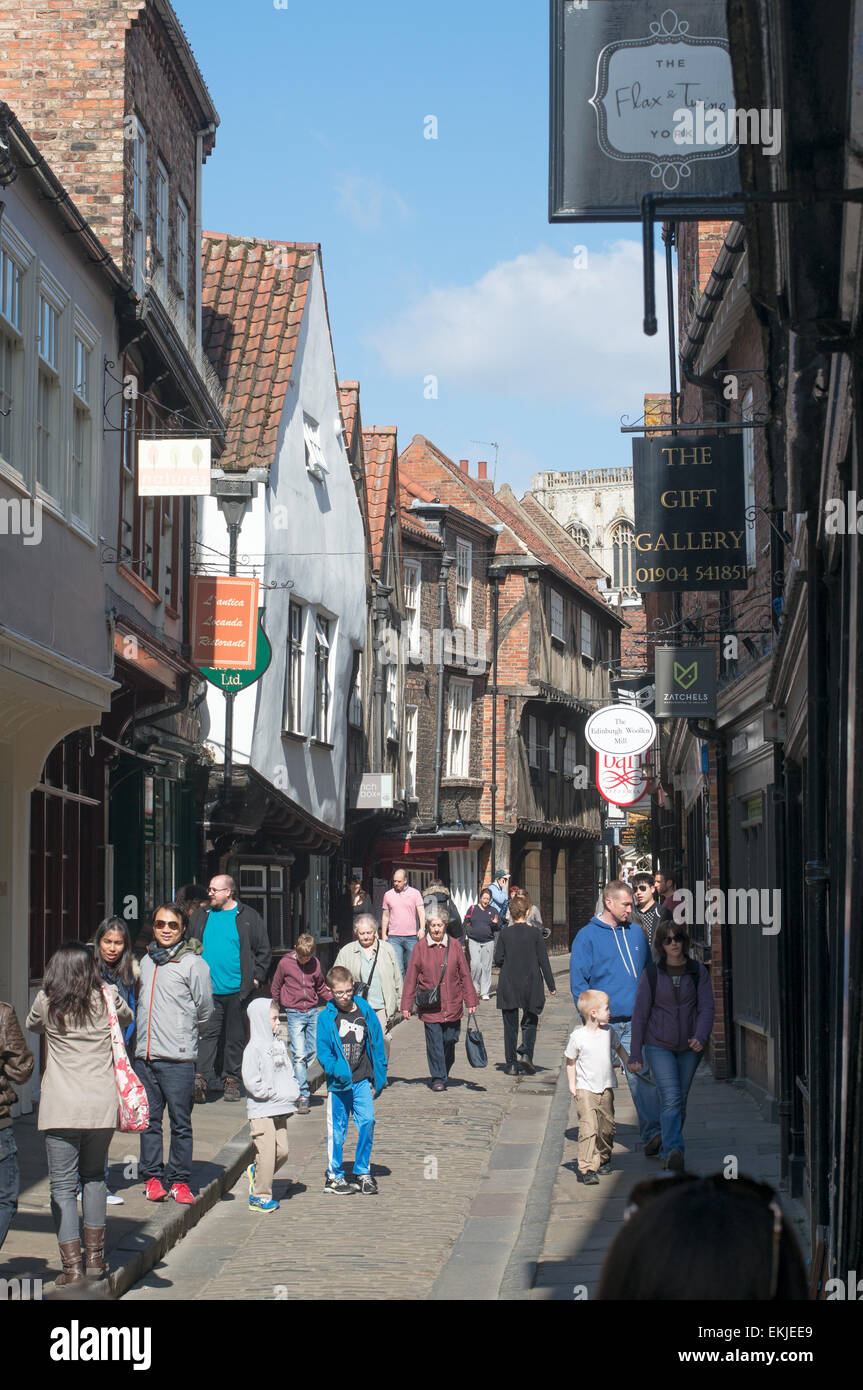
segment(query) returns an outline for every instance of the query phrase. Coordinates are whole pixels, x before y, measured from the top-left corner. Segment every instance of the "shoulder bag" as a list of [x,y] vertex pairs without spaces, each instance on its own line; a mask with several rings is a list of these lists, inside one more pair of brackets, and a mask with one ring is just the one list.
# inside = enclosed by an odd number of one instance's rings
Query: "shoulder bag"
[[416,1006],[418,1011],[430,1011],[440,1008],[441,1002],[441,986],[445,973],[450,946],[449,940],[445,952],[443,965],[438,983],[430,989],[418,989],[415,998]]
[[[354,984],[354,994],[356,996],[367,1000],[372,980],[375,972],[380,946],[375,949],[372,968],[367,981],[360,980]],[[362,970],[362,962],[359,969]]]
[[483,1038],[474,1014],[469,1014],[465,1039],[467,1058],[470,1065],[475,1068],[483,1068],[487,1066],[487,1054]]
[[110,989],[103,985],[102,992],[109,1018],[115,1081],[118,1095],[119,1115],[119,1129],[123,1132],[143,1132],[149,1127],[149,1106],[144,1086],[131,1067],[124,1043],[122,1030],[120,1026]]

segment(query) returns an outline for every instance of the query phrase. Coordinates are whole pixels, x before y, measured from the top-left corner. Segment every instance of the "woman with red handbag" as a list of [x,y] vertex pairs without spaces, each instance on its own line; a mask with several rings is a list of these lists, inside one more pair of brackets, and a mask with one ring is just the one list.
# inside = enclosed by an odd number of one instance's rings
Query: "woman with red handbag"
[[[38,1128],[44,1131],[51,1189],[51,1206],[63,1269],[55,1281],[60,1286],[105,1276],[104,1247],[106,1216],[105,1162],[119,1113],[109,1013],[93,951],[79,941],[62,944],[47,963],[43,985],[27,1017],[26,1028],[46,1036],[48,1060],[41,1084]],[[108,987],[118,1022],[127,1027],[133,1015],[114,987]],[[86,1275],[82,1255],[76,1196],[79,1171],[81,1179]]]

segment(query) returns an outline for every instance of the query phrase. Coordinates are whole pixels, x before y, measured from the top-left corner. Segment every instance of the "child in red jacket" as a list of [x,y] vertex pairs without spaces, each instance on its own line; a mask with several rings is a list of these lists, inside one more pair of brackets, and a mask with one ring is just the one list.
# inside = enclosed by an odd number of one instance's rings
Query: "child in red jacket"
[[307,1078],[308,1067],[315,1055],[318,1007],[332,1000],[333,996],[324,979],[320,963],[315,954],[315,940],[310,934],[302,934],[297,941],[295,950],[287,952],[279,962],[271,986],[271,998],[286,1011],[295,1074],[300,1090],[297,1113],[308,1114],[310,1107],[310,1093]]

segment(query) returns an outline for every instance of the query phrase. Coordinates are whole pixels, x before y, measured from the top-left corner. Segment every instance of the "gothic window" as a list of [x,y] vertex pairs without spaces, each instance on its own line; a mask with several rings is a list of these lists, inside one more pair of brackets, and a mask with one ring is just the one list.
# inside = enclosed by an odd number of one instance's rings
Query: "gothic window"
[[587,551],[590,551],[590,538],[586,527],[579,524],[573,524],[568,528],[571,536],[578,545]]
[[634,592],[633,581],[634,528],[630,523],[625,521],[617,524],[612,531],[613,573],[613,589],[628,592]]

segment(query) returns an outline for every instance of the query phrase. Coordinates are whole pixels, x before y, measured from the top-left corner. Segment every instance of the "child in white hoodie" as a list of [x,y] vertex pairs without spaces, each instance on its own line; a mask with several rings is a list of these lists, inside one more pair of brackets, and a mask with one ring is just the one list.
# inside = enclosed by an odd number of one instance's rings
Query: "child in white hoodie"
[[252,1001],[247,1012],[250,1028],[250,1040],[243,1053],[242,1078],[248,1095],[247,1107],[251,1136],[255,1144],[256,1160],[247,1170],[250,1185],[249,1208],[255,1211],[276,1212],[280,1204],[272,1198],[273,1175],[288,1158],[287,1121],[296,1111],[300,1093],[286,1043],[278,1036],[279,1020],[278,1005],[271,1000],[259,998]]

